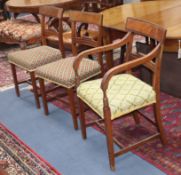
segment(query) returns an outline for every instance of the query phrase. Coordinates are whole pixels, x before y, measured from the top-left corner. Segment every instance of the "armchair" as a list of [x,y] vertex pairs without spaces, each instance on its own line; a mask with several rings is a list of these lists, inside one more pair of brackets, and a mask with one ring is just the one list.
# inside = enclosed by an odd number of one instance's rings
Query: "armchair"
[[[160,111],[160,68],[162,60],[162,54],[166,31],[165,29],[155,24],[145,21],[133,18],[127,18],[126,28],[128,32],[124,38],[116,41],[116,42],[108,45],[85,51],[78,55],[74,63],[74,68],[76,76],[77,86],[77,95],[79,99],[80,113],[80,120],[83,140],[87,138],[86,128],[96,123],[104,132],[106,136],[110,168],[115,171],[115,157],[116,157],[149,141],[156,138],[161,138],[162,143],[166,143],[166,139],[164,133]],[[102,79],[99,79],[80,83],[78,69],[81,59],[90,54],[96,54],[118,48],[126,44],[126,62],[111,69],[106,73]],[[123,143],[118,142],[113,136],[114,129],[112,125],[113,120],[127,116],[127,114],[133,114],[133,117],[136,123],[139,123],[139,117],[140,115],[156,126],[157,132],[154,134],[138,142],[126,147]],[[147,55],[142,55],[138,58],[134,58],[131,54],[134,35],[140,35],[154,39],[155,43],[154,47]],[[144,66],[152,72],[152,84],[150,85],[144,82],[132,74],[132,70],[139,66]],[[88,124],[85,121],[84,105],[85,105],[95,112],[100,118]],[[139,110],[148,106],[153,105],[155,119],[152,120],[141,114]],[[115,143],[120,149],[117,153],[114,150],[113,143]],[[103,123],[105,127],[101,127]]]

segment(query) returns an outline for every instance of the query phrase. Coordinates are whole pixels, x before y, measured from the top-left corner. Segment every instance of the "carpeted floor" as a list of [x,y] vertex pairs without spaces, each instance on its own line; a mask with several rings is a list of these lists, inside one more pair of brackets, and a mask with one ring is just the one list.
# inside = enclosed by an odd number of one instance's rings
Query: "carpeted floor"
[[[154,141],[146,144],[133,152],[138,155],[155,166],[159,168],[168,174],[173,173],[178,175],[181,171],[180,165],[181,159],[180,153],[181,151],[180,146],[181,148],[181,140],[180,142],[181,134],[181,126],[180,128],[181,120],[181,114],[179,109],[181,105],[181,100],[168,95],[162,93],[162,113],[164,117],[164,120],[167,137],[169,138],[169,143],[166,147],[162,147],[159,140]],[[115,136],[124,143],[128,144],[132,141],[142,138],[154,132],[154,128],[146,129],[150,127],[147,122],[143,120],[143,124],[142,127],[135,127],[134,122],[129,118],[123,121],[121,120],[114,122],[114,126]],[[4,45],[3,52],[1,52],[2,57],[0,59],[0,68],[1,72],[0,79],[0,86],[4,87],[12,84],[12,78],[9,64],[7,62],[5,55],[9,50]],[[60,108],[65,110],[69,112],[69,110],[63,105],[57,101],[53,103]],[[18,69],[18,76],[22,79],[26,77],[26,73]],[[145,112],[151,116],[152,112],[149,107]],[[12,51],[15,49],[12,47]]]
[[[161,112],[163,119],[164,127],[168,141],[168,144],[165,146],[162,145],[159,139],[149,142],[135,150],[133,152],[141,157],[155,166],[159,168],[168,174],[181,174],[181,129],[181,99],[179,99],[161,92]],[[144,138],[154,133],[157,130],[151,124],[144,119],[140,117],[141,121],[141,125],[136,126],[132,117],[128,117],[123,119],[121,118],[113,122],[114,135],[119,141],[125,145],[128,145],[134,142]],[[151,107],[148,107],[146,110],[142,111],[147,116],[151,119],[153,119],[153,112]],[[59,101],[54,101],[53,103],[60,108],[70,112],[68,108]],[[94,113],[89,114],[88,120],[94,119],[96,117]]]
[[[40,154],[61,172],[66,175],[77,174],[87,175],[98,174],[100,175],[113,174],[109,169],[108,164],[107,153],[104,136],[93,129],[89,127],[87,141],[83,142],[80,136],[80,131],[74,132],[69,114],[57,108],[65,109],[63,110],[70,112],[66,107],[57,101],[53,103],[59,108],[56,107],[50,104],[50,117],[45,118],[42,111],[37,111],[34,106],[34,101],[29,91],[24,90],[26,95],[20,98],[16,98],[14,92],[12,89],[0,92],[0,98],[6,100],[0,101],[0,121],[24,140],[31,147]],[[161,107],[164,124],[168,141],[168,145],[163,147],[158,140],[149,143],[117,159],[117,170],[115,174],[119,174],[130,175],[134,174],[145,175],[163,175],[164,173],[172,175],[177,175],[181,174],[181,100],[173,97],[166,94],[162,93],[161,98]],[[146,121],[142,120],[142,125],[138,127],[135,127],[134,122],[128,116],[128,118],[114,122],[114,126],[115,136],[124,143],[128,144],[132,141],[142,138],[154,132],[154,128],[150,127]],[[16,50],[18,48],[13,46],[11,48],[4,44],[0,46],[0,87],[12,85],[12,78],[9,64],[7,62],[6,56],[7,52]],[[18,70],[18,76],[22,79],[28,76],[22,70]],[[147,108],[144,112],[148,114],[152,118],[152,108]],[[162,172],[156,168],[162,169]]]
[[164,175],[164,173],[143,159],[130,152],[116,159],[116,172],[110,172],[107,155],[106,141],[104,135],[96,131],[92,128],[88,128],[88,139],[84,142],[81,137],[80,130],[76,131],[73,129],[71,115],[51,104],[49,104],[51,114],[48,117],[44,116],[42,108],[40,111],[35,108],[34,99],[31,92],[22,86],[22,95],[20,99],[16,97],[13,89],[6,90],[0,92],[0,99],[6,99],[0,101],[0,121],[29,146],[52,165],[63,175],[112,175],[133,175],[137,174],[142,175]]
[[[0,76],[0,88],[6,86],[12,85],[13,82],[12,75],[9,63],[7,61],[7,54],[14,51],[19,50],[19,47],[16,45],[8,45],[0,43],[0,73],[1,71]],[[17,69],[17,74],[19,78],[19,80],[21,80],[27,78],[27,76],[23,70],[19,69]]]
[[30,175],[28,174],[35,175],[60,175],[60,173],[56,170],[48,163],[38,155],[30,148],[15,135],[3,125],[0,122],[0,160],[5,161],[4,167],[4,171],[8,173],[8,175]]

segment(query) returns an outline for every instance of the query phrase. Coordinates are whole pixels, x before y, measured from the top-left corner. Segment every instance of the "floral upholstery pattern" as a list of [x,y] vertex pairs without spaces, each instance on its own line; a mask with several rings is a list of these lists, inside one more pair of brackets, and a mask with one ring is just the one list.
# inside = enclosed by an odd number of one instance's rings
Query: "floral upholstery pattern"
[[33,38],[40,38],[41,36],[41,28],[40,24],[34,22],[28,21],[21,19],[11,19],[13,20],[8,20],[1,22],[0,23],[0,37],[5,38],[7,38],[18,41],[27,41]]
[[[107,94],[110,108],[111,112],[111,116],[110,116],[112,120],[121,116],[129,113],[133,111],[154,103],[156,102],[156,96],[155,92],[152,87],[144,82],[133,76],[129,74],[121,74],[115,76],[110,80],[108,89],[107,90]],[[82,84],[78,87],[77,92],[78,97],[94,110],[100,117],[104,118],[103,111],[103,93],[101,87],[100,88],[102,79],[97,79],[99,80],[94,80],[82,83]]]
[[13,64],[17,65],[17,66],[29,71],[33,71],[34,70],[38,67],[51,62],[56,61],[62,58],[62,56],[60,50],[47,46],[38,46],[40,47],[31,48],[33,49],[22,50],[11,53],[8,54],[8,61]]
[[[39,77],[54,83],[67,88],[71,88],[75,86],[75,73],[73,67],[73,63],[75,59],[74,57],[70,57],[70,58],[61,59],[61,60],[42,66],[36,69],[35,74]],[[81,62],[79,68],[79,74],[81,81],[83,81],[95,76],[96,75],[97,75],[101,72],[100,67],[100,66],[97,61],[95,61],[88,59],[84,58]]]

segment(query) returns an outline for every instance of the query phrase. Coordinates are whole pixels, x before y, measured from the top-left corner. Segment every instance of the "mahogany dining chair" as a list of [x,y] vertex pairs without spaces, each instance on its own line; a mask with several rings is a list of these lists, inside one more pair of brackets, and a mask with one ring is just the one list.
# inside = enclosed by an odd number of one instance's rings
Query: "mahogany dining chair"
[[[108,155],[111,170],[115,170],[115,158],[124,153],[136,148],[145,143],[156,138],[160,138],[163,144],[166,142],[162,121],[162,117],[160,113],[160,69],[162,61],[162,55],[165,37],[166,35],[166,30],[158,25],[142,20],[134,18],[128,18],[127,20],[126,27],[127,33],[125,37],[111,44],[92,49],[81,53],[77,56],[74,63],[74,67],[77,83],[77,95],[79,99],[81,128],[83,140],[87,138],[86,127],[92,126],[92,124],[96,124],[102,129],[105,134],[107,141]],[[80,82],[79,73],[78,73],[80,62],[83,58],[90,54],[96,54],[115,49],[120,47],[126,44],[126,62],[111,69],[100,79],[84,82]],[[114,129],[112,126],[113,121],[125,117],[133,117],[136,123],[137,124],[141,124],[139,118],[142,116],[157,128],[153,135],[147,137],[136,143],[132,143],[128,145],[119,142],[114,136]],[[156,43],[149,53],[141,55],[137,58],[132,57],[132,50],[134,38],[135,35],[139,35],[153,39]],[[140,66],[144,66],[152,72],[152,84],[150,85],[144,82],[134,75],[132,70]],[[100,118],[90,123],[86,123],[84,106],[89,107]],[[140,109],[142,109],[153,104],[153,111],[154,117],[150,119],[141,113]],[[120,149],[118,152],[114,152],[114,142]]]

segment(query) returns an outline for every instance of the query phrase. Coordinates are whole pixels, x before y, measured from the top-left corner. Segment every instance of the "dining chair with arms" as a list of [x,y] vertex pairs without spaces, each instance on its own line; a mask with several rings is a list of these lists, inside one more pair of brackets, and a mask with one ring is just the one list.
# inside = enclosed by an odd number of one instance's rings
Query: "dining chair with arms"
[[[110,168],[115,171],[115,157],[116,157],[137,147],[144,143],[156,138],[161,138],[162,143],[166,143],[166,139],[164,133],[160,111],[160,71],[164,41],[166,33],[165,29],[155,24],[135,18],[128,18],[126,25],[127,33],[125,37],[111,44],[100,47],[83,52],[78,55],[74,63],[74,68],[76,73],[77,93],[79,99],[81,127],[83,139],[86,139],[86,127],[96,124],[102,128],[106,136]],[[78,69],[81,59],[90,54],[96,54],[100,52],[110,51],[110,50],[121,47],[126,44],[126,62],[111,69],[106,73],[102,79],[99,79],[80,83]],[[133,114],[133,117],[136,123],[140,123],[139,117],[142,116],[156,126],[157,131],[152,135],[136,143],[126,146],[113,137],[114,129],[112,126],[113,121],[123,116],[132,117],[126,114]],[[155,47],[147,54],[143,55],[138,58],[133,59],[132,54],[131,56],[134,35],[141,35],[155,40]],[[134,75],[132,71],[135,67],[144,66],[152,72],[152,84],[150,85],[144,82]],[[84,107],[85,105],[91,108],[101,119],[98,119],[90,123],[85,122],[85,118]],[[154,119],[147,118],[138,110],[151,105],[153,105]],[[114,143],[120,147],[120,151],[115,152],[113,147]]]
[[[76,111],[76,107],[74,91],[75,83],[75,76],[73,68],[73,64],[76,57],[70,57],[63,60],[63,59],[40,67],[36,70],[36,74],[39,78],[40,85],[40,89],[43,101],[45,115],[48,115],[49,111],[47,102],[48,102],[47,98],[47,94],[45,84],[45,80],[54,84],[66,90],[66,94],[68,95],[68,102],[72,116],[74,127],[76,130],[78,127]],[[72,41],[73,45],[72,46],[74,55],[76,55],[78,51],[77,45],[84,45],[94,47],[100,46],[102,43],[102,23],[103,19],[102,14],[86,12],[76,11],[70,11],[70,18],[72,30]],[[100,74],[102,69],[102,58],[100,54],[97,57],[98,60],[92,60],[85,57],[82,61],[79,70],[80,76],[82,81],[92,78]],[[81,23],[86,23],[95,25],[97,28],[95,37],[92,37],[83,32],[79,32],[76,25]]]
[[[37,92],[36,82],[35,71],[37,67],[44,65],[51,62],[59,60],[65,57],[64,47],[62,37],[62,31],[63,33],[62,25],[62,21],[63,9],[55,7],[47,6],[45,6],[40,8],[39,12],[42,17],[41,23],[42,37],[42,45],[34,48],[13,52],[8,54],[8,60],[11,66],[14,82],[17,97],[18,96],[20,96],[19,85],[20,84],[28,81],[18,81],[18,79],[16,71],[16,67],[18,67],[25,70],[30,74],[30,78],[33,89],[34,94],[37,108],[40,108],[40,104],[39,99]],[[47,41],[46,40],[49,36],[53,36],[51,35],[58,37],[59,39],[59,49],[56,49],[46,45]],[[54,17],[58,19],[58,29],[52,28],[51,23],[50,21],[48,26],[46,19],[47,17],[52,19],[52,21]]]

